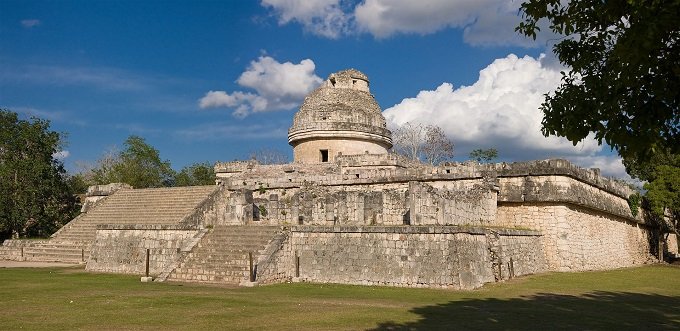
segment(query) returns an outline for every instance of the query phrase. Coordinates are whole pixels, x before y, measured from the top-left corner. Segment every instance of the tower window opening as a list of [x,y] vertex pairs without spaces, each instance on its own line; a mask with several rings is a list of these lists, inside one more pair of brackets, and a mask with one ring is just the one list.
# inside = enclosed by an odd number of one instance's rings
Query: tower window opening
[[328,150],[320,150],[321,160],[321,162],[327,162],[329,161],[328,157],[329,155]]

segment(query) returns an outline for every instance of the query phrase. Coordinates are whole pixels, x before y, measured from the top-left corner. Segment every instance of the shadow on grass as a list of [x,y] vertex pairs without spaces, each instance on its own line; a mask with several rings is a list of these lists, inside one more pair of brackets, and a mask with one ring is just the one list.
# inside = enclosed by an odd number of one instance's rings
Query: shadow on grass
[[567,329],[574,330],[680,330],[680,297],[622,292],[594,292],[578,296],[539,293],[535,295],[508,299],[466,299],[431,306],[417,307],[410,311],[420,316],[418,321],[401,324],[390,322],[381,323],[374,330],[463,330],[467,329],[484,330]]

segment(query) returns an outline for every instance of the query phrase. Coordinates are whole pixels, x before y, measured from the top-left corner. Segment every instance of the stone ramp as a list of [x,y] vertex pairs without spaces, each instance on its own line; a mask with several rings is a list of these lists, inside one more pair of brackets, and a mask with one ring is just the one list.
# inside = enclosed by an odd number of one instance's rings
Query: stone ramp
[[159,188],[145,189],[122,189],[107,198],[91,210],[75,219],[53,236],[54,240],[74,242],[83,242],[91,244],[95,238],[97,225],[104,224],[155,225],[169,225],[178,224],[183,218],[187,216],[203,201],[212,193],[218,190],[218,186],[196,186],[192,187]]
[[282,228],[275,226],[232,226],[220,225],[213,228],[210,233],[206,234],[203,238],[186,257],[179,267],[172,271],[167,279],[169,281],[184,281],[214,283],[237,284],[249,280],[249,252],[253,255],[253,262],[257,264],[259,254]]
[[45,261],[84,263],[89,258],[90,248],[95,239],[97,226],[103,224],[142,225],[170,225],[179,224],[185,218],[189,216],[207,199],[215,192],[219,190],[219,186],[195,186],[189,187],[139,189],[122,189],[100,201],[91,209],[87,212],[79,215],[57,232],[48,240],[7,240],[0,248],[0,258],[12,260]]

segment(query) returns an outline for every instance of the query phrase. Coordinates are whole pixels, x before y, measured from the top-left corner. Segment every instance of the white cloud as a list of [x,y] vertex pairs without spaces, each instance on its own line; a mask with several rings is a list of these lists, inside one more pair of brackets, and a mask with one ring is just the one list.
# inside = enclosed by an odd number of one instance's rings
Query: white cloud
[[64,86],[69,85],[95,87],[104,90],[139,91],[147,89],[159,83],[168,81],[164,78],[153,79],[141,76],[132,72],[114,68],[100,67],[72,67],[41,65],[17,65],[5,64],[0,66],[0,83],[11,83],[24,82],[56,86]]
[[279,24],[283,25],[293,21],[302,24],[306,31],[322,36],[330,38],[336,38],[348,31],[351,18],[343,11],[339,0],[262,0],[261,4],[265,7],[271,7],[278,17]]
[[[521,21],[519,9],[521,1],[496,0],[430,0],[424,1],[402,0],[366,0],[360,3],[337,0],[263,0],[261,5],[272,8],[281,25],[293,22],[300,23],[306,31],[320,36],[332,38],[359,33],[368,33],[377,38],[385,38],[398,34],[428,34],[449,28],[463,29],[465,42],[472,45],[509,45],[532,46],[544,42],[547,38],[544,32],[539,33],[538,43],[520,35],[513,30]],[[546,26],[540,31],[548,31]]]
[[59,160],[63,160],[69,157],[70,156],[70,152],[67,150],[62,150],[64,151],[59,151],[52,154],[52,157]]
[[263,56],[252,62],[244,73],[235,81],[241,86],[252,89],[255,93],[250,92],[236,91],[229,93],[225,91],[210,91],[198,101],[201,108],[225,107],[234,109],[234,116],[244,117],[253,112],[259,112],[291,109],[298,106],[305,96],[321,83],[322,79],[315,75],[315,63],[309,59],[302,60],[298,65],[290,62],[281,63],[268,56]]
[[21,25],[25,28],[31,28],[39,26],[41,23],[41,21],[37,19],[25,19],[20,21]]
[[635,183],[639,183],[639,181],[635,181],[627,174],[621,157],[617,155],[592,155],[590,156],[580,156],[566,157],[572,162],[580,166],[587,168],[599,168],[602,175],[611,177],[620,178]]
[[471,149],[493,147],[498,149],[501,157],[510,157],[517,160],[555,157],[578,156],[591,156],[601,150],[596,141],[590,137],[575,146],[565,139],[552,136],[547,138],[542,135],[540,130],[542,117],[539,107],[544,98],[544,94],[554,89],[560,82],[560,68],[549,67],[542,64],[543,56],[537,59],[527,56],[520,58],[512,54],[504,58],[498,59],[481,71],[477,82],[472,85],[454,89],[450,83],[443,83],[433,91],[422,91],[414,98],[408,98],[388,109],[384,113],[389,125],[393,128],[410,121],[439,125],[456,144],[457,155],[466,155]]
[[367,0],[355,8],[355,17],[359,28],[372,34],[377,37],[387,37],[397,33],[418,33],[423,34],[432,33],[449,26],[454,27],[462,27],[473,23],[479,8],[490,8],[489,4],[496,1],[484,0],[462,1],[440,0],[433,0],[425,2],[405,0],[396,0],[392,1],[382,0]]
[[227,139],[270,139],[274,138],[278,139],[287,137],[287,126],[276,124],[235,125],[227,121],[222,123],[212,123],[179,130],[174,134],[183,140],[202,141]]

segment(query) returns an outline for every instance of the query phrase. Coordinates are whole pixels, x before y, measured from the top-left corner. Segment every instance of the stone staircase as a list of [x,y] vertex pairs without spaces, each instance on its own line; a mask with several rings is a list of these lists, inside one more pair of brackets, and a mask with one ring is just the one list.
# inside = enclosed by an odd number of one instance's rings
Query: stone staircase
[[56,242],[49,240],[6,240],[0,248],[0,259],[12,260],[29,261],[56,262],[79,263],[84,263],[89,257],[89,251],[81,245],[73,243]]
[[171,272],[167,280],[172,281],[185,281],[214,283],[237,284],[249,280],[249,253],[253,254],[253,263],[257,263],[257,258],[267,245],[282,228],[275,226],[232,226],[220,225],[214,227],[194,248],[177,268]]
[[184,218],[188,216],[205,200],[213,193],[218,190],[218,186],[197,186],[189,187],[138,189],[122,189],[102,200],[86,213],[81,214],[59,230],[48,240],[33,241],[29,240],[7,240],[0,249],[4,254],[0,258],[39,261],[52,261],[82,263],[88,260],[90,249],[95,240],[97,226],[101,224],[119,224],[168,225],[179,224]]

